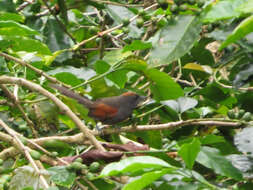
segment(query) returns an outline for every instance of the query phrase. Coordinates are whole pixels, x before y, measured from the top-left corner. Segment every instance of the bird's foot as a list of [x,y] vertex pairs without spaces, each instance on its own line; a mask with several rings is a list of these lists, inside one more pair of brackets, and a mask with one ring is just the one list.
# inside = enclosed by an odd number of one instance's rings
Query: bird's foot
[[104,136],[105,135],[103,131],[103,128],[105,128],[104,124],[103,126],[102,123],[97,123],[95,128],[96,128],[97,133],[98,131],[99,136]]

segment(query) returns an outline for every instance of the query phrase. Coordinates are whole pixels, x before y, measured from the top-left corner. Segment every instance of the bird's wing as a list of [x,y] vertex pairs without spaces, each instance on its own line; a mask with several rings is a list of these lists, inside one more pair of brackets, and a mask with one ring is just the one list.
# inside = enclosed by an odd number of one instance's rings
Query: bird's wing
[[117,108],[107,105],[103,103],[98,103],[96,106],[96,108],[91,110],[90,115],[94,117],[100,118],[101,119],[105,119],[109,117],[109,118],[113,117],[117,114],[118,110]]

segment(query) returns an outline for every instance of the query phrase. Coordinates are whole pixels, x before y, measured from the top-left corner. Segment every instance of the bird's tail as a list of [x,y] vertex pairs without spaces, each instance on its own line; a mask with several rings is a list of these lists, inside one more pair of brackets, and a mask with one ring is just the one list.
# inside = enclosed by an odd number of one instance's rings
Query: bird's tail
[[93,102],[87,98],[80,95],[65,87],[57,85],[57,84],[50,83],[49,86],[56,89],[61,93],[66,96],[76,100],[80,103],[84,105],[84,106],[88,108],[92,108],[93,106]]

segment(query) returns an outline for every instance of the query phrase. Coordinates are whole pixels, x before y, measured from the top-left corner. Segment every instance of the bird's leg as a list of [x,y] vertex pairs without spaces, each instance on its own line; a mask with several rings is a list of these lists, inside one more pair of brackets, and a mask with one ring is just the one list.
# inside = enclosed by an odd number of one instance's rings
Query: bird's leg
[[104,124],[103,126],[101,122],[97,122],[99,123],[96,123],[96,127],[95,127],[97,131],[99,134],[99,136],[104,136],[104,131],[103,133]]
[[114,130],[115,128],[116,134],[119,134],[121,130],[120,131],[120,127],[115,125],[116,126],[113,126]]
[[134,117],[131,115],[129,118],[129,119],[131,123],[131,127],[135,129],[136,129],[137,124],[136,126],[137,123]]

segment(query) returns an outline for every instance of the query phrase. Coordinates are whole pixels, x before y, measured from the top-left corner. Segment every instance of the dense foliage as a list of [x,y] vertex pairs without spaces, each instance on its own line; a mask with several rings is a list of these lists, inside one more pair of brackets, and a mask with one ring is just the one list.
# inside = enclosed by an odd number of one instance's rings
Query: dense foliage
[[[253,0],[113,0],[109,1],[95,0],[55,0],[51,1],[1,0],[0,7],[0,189],[22,190],[43,189],[101,189],[105,190],[118,189],[130,190],[147,189],[186,190],[209,189],[252,189],[253,164],[252,160],[253,90],[252,82],[253,72],[252,60],[253,56]],[[131,118],[114,126],[105,126],[97,132],[95,121],[88,117],[88,110],[77,102],[58,93],[50,87],[48,83],[56,83],[73,89],[77,92],[93,100],[103,97],[115,96],[127,91],[132,91],[148,97],[148,101],[135,110]]]

